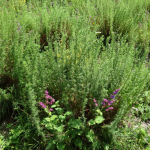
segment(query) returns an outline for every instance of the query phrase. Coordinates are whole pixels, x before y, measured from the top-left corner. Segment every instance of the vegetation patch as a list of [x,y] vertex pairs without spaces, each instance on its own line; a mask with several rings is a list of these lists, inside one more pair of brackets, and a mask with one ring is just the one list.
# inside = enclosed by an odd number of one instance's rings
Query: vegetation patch
[[150,115],[150,65],[149,61],[150,57],[150,22],[149,17],[150,9],[150,1],[132,0],[119,0],[115,1],[111,0],[92,0],[55,0],[51,1],[47,0],[10,0],[0,2],[0,18],[1,22],[0,31],[0,118],[0,149],[5,150],[9,149],[66,150],[88,150],[143,149],[150,149],[150,128],[149,123]]

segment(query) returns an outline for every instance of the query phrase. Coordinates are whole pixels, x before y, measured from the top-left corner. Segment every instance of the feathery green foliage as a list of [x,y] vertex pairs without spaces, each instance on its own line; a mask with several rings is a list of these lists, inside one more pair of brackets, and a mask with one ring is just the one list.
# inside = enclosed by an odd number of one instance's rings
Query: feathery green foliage
[[[148,148],[149,144],[145,140],[148,135],[142,128],[140,131],[134,130],[135,139],[142,139],[141,142],[134,144],[133,140],[129,143],[119,136],[119,132],[130,132],[128,129],[119,127],[125,117],[132,108],[134,106],[139,109],[140,113],[133,111],[133,115],[136,114],[145,120],[149,119],[148,111],[149,99],[148,94],[144,96],[145,93],[149,93],[150,74],[149,59],[150,55],[149,48],[149,44],[150,34],[149,29],[150,25],[149,16],[149,11],[150,1],[130,0],[106,0],[98,0],[81,0],[56,0],[52,1],[42,0],[17,0],[19,1],[10,0],[0,2],[0,81],[0,119],[4,122],[12,124],[5,129],[2,126],[1,131],[7,130],[7,134],[0,134],[0,144],[3,149],[21,148],[28,149],[99,149],[131,148],[133,146],[136,148]],[[102,104],[104,99],[112,100],[113,92],[120,87],[120,90],[113,100],[115,101],[109,110]],[[49,95],[55,99],[55,103],[50,106],[44,94],[45,90],[49,90]],[[43,105],[45,109],[40,107],[39,103]],[[120,140],[119,145],[115,140]],[[132,134],[128,134],[129,139]]]

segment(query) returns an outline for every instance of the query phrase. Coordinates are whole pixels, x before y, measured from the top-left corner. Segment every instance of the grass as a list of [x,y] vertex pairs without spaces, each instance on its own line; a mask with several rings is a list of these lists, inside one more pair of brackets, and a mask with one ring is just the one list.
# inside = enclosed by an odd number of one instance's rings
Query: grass
[[[0,18],[1,22],[0,33],[0,108],[0,125],[0,149],[54,149],[78,149],[90,150],[92,149],[109,150],[122,149],[150,149],[149,126],[148,122],[149,120],[150,78],[149,73],[150,69],[149,64],[150,53],[149,50],[150,28],[149,11],[150,1],[130,0],[126,0],[118,1],[108,0],[107,3],[103,0],[98,1],[96,0],[91,1],[65,0],[44,1],[40,0],[17,0],[19,1],[10,0],[6,2],[0,2]],[[140,127],[141,122],[146,126]],[[141,121],[135,122],[138,117]],[[118,93],[113,93],[118,89]],[[139,124],[138,128],[135,124]]]

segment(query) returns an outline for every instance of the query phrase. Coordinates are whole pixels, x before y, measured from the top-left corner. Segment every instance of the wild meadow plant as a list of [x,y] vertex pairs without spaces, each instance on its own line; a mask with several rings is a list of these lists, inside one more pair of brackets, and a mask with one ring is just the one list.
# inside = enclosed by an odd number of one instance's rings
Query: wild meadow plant
[[[87,141],[85,141],[85,137],[87,139],[90,144],[93,140],[94,143],[93,147],[102,147],[96,142],[94,142],[95,137],[93,137],[95,133],[90,128],[91,125],[98,124],[102,123],[104,119],[101,115],[97,115],[95,119],[96,120],[93,120],[91,119],[88,124],[88,126],[85,125],[88,123],[84,124],[84,122],[79,116],[78,120],[73,117],[73,113],[70,111],[64,112],[64,111],[60,106],[57,101],[55,106],[50,106],[56,109],[53,112],[52,108],[49,110],[51,113],[48,112],[47,107],[44,103],[40,102],[39,105],[41,105],[49,115],[49,117],[44,118],[42,122],[41,123],[42,127],[44,125],[46,129],[50,131],[52,136],[50,140],[47,143],[46,149],[48,149],[56,147],[58,148],[61,144],[61,148],[63,147],[65,148],[74,147],[73,144],[74,141],[75,146],[80,148],[85,147],[88,145],[86,145]],[[51,96],[48,95],[48,91],[46,89],[45,93],[46,103],[52,105],[52,104],[54,100]],[[56,140],[57,138],[55,137],[59,137],[61,140],[60,142]],[[51,99],[51,102],[48,102],[48,99]]]
[[[24,149],[36,148],[51,149],[69,149],[73,148],[88,149],[107,149],[111,143],[113,133],[115,133],[125,115],[139,99],[144,92],[148,89],[150,81],[149,74],[149,67],[145,67],[144,61],[149,49],[148,43],[149,41],[149,32],[144,32],[149,30],[149,21],[145,21],[149,18],[148,9],[148,1],[123,1],[117,2],[110,0],[106,3],[106,0],[96,1],[70,1],[60,1],[54,0],[53,5],[47,1],[36,1],[27,1],[21,6],[18,0],[15,9],[11,7],[12,2],[2,2],[4,3],[0,17],[2,21],[0,42],[0,86],[2,95],[0,100],[5,102],[9,101],[12,105],[7,106],[14,106],[16,111],[18,123],[11,132],[7,148],[10,149],[13,147],[21,149],[24,141]],[[119,93],[115,99],[114,97],[119,91],[113,91],[115,87],[121,87]],[[40,109],[39,104],[49,114],[45,118],[45,113]],[[26,129],[32,129],[33,126],[35,131],[25,133]],[[4,111],[7,105],[2,105]],[[141,59],[139,57],[142,50]],[[4,112],[3,116],[8,113]],[[17,138],[18,142],[14,143]],[[134,62],[138,61],[138,65]],[[12,92],[8,89],[12,88]],[[44,96],[43,90],[46,92]],[[10,93],[12,95],[7,97]],[[16,135],[14,139],[13,135]]]
[[[50,93],[46,90],[45,92],[46,104],[48,104],[52,105],[55,101],[52,97],[47,94]],[[39,102],[39,105],[45,109],[46,107],[46,106],[43,102]],[[52,107],[51,109],[50,107],[49,111],[53,111]],[[50,102],[48,101],[50,98],[51,101]]]
[[[102,104],[104,108],[109,106],[113,104],[116,100],[114,99],[116,94],[117,94],[120,89],[121,88],[117,89],[113,92],[113,96],[112,94],[110,98],[114,100],[110,100],[104,99],[102,103],[100,104]],[[108,111],[114,108],[112,107],[110,107],[105,110]],[[93,98],[93,100],[94,100],[94,99]]]

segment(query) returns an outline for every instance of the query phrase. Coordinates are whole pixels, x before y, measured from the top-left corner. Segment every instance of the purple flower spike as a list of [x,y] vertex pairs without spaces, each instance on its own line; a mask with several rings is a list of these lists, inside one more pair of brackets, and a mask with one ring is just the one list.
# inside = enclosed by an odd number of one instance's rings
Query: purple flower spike
[[52,107],[49,111],[53,111]]
[[54,99],[50,102],[54,103],[56,101]]
[[46,105],[42,102],[40,102],[39,105],[45,109],[46,107]]
[[96,104],[97,100],[95,100],[95,97],[93,100]]
[[48,99],[52,99],[52,97],[46,94],[45,98],[48,100]]
[[96,106],[99,106],[97,105],[99,104],[95,103]]
[[100,103],[103,105],[105,105],[105,102]]
[[104,99],[103,102],[108,102],[108,100],[106,99]]
[[120,88],[115,90],[118,92],[120,89]]
[[116,97],[113,95],[112,94],[110,98],[113,99]]
[[112,101],[108,101],[108,106],[110,103],[110,105],[114,102]]
[[52,102],[47,101],[46,103],[52,105]]
[[118,91],[114,91],[113,93],[114,95],[118,93]]
[[109,109],[106,109],[106,111],[109,111]]
[[113,107],[109,107],[109,109],[113,109]]
[[120,89],[121,88],[117,89],[113,92],[114,95],[117,94]]
[[50,93],[46,90],[45,93],[46,94]]

